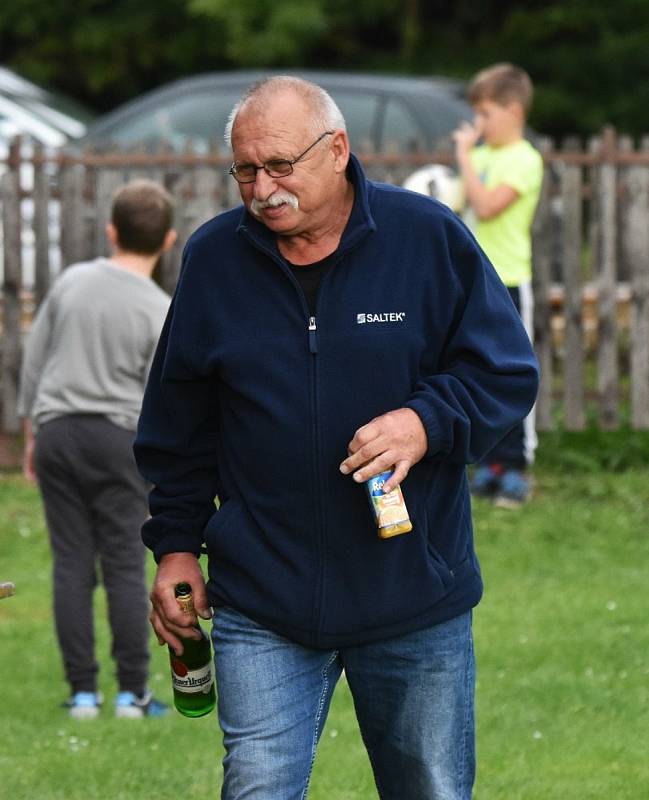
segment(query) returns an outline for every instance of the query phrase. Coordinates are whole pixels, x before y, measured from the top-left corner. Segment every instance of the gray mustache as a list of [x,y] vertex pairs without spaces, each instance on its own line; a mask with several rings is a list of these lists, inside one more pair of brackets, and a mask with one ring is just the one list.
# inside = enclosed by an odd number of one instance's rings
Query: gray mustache
[[269,208],[276,207],[285,203],[289,205],[296,210],[299,208],[299,202],[296,196],[289,192],[276,192],[264,201],[257,201],[254,197],[251,202],[251,209],[252,213],[257,214],[265,208]]

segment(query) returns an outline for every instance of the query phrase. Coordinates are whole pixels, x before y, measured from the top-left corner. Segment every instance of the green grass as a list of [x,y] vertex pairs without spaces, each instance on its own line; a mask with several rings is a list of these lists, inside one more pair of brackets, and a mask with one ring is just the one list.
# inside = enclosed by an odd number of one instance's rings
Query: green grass
[[[476,539],[487,590],[474,618],[478,669],[478,776],[475,800],[635,800],[649,796],[649,763],[646,757],[647,720],[649,716],[649,638],[646,574],[649,561],[649,436],[636,434],[554,434],[543,436],[534,501],[518,512],[499,511],[484,501],[475,503]],[[176,714],[162,720],[116,721],[106,712],[99,720],[81,723],[70,720],[58,706],[65,694],[50,605],[50,558],[37,492],[17,476],[0,476],[0,580],[14,580],[17,596],[0,601],[0,797],[15,800],[139,800],[219,796],[221,744],[215,716],[189,721]],[[340,683],[322,739],[311,784],[310,800],[374,800],[377,796],[356,725],[347,688]],[[115,693],[102,593],[97,591],[98,644],[103,689],[109,705]],[[154,647],[152,686],[158,696],[170,701],[166,649]]]

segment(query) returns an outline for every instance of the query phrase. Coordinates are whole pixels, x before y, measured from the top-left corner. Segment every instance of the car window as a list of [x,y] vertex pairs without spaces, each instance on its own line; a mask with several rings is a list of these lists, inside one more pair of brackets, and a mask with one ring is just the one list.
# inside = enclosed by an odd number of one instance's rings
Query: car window
[[348,134],[352,148],[361,150],[367,147],[369,143],[373,148],[377,148],[377,123],[379,103],[378,94],[361,94],[332,89],[330,93],[340,109],[345,119]]
[[413,116],[412,112],[402,101],[392,98],[387,101],[384,113],[382,129],[381,150],[388,151],[395,150],[401,152],[410,152],[414,150],[425,150],[427,141],[426,136],[419,122]]
[[[426,150],[443,136],[450,136],[460,119],[471,118],[471,109],[464,101],[457,99],[455,88],[394,78],[385,80],[379,76],[347,75],[339,81],[335,75],[314,73],[313,79],[329,91],[345,116],[352,148],[361,153],[368,145],[379,152],[390,148],[393,142],[397,151],[406,152],[416,149]],[[224,148],[222,136],[229,112],[242,93],[259,74],[251,73],[249,78],[235,73],[229,80],[227,73],[184,80],[137,99],[111,113],[91,126],[85,141],[81,139],[81,145],[93,144],[103,149],[112,142],[123,148],[163,140],[176,151],[183,151],[190,139],[199,153],[206,152],[212,142]]]
[[113,131],[106,131],[104,136],[121,145],[128,145],[143,141],[150,142],[163,141],[175,150],[181,150],[191,141],[198,152],[207,152],[211,140],[224,147],[223,134],[230,111],[241,95],[241,90],[237,89],[228,90],[208,91],[173,97],[148,110],[146,114],[139,112],[137,117],[115,122]]
[[430,133],[435,144],[443,149],[452,146],[451,133],[465,120],[470,121],[473,117],[472,109],[467,103],[453,96],[443,97],[438,94],[433,96],[416,109],[421,113],[426,128]]

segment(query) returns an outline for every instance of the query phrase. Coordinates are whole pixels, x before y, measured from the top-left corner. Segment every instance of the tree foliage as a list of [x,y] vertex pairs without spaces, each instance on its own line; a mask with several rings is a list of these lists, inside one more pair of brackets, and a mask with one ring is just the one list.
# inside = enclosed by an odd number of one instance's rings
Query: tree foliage
[[528,69],[538,90],[531,122],[538,130],[552,134],[596,132],[610,122],[622,131],[637,134],[649,131],[649,59],[645,56],[649,39],[649,4],[644,0],[549,0],[353,0],[186,0],[77,0],[72,8],[68,0],[8,0],[0,6],[0,46],[5,65],[44,85],[62,90],[101,111],[172,79],[197,72],[250,67],[301,67],[466,77],[491,62],[510,60]]
[[287,65],[298,65],[303,63],[309,51],[327,31],[327,22],[322,3],[318,0],[285,0],[279,3],[274,0],[238,0],[234,3],[230,0],[190,0],[190,10],[197,15],[216,20],[223,26],[225,38],[223,43],[225,55],[235,64],[263,67],[270,63],[283,63]]
[[74,4],[66,0],[8,0],[0,5],[0,51],[3,55],[4,64],[36,82],[65,92],[99,111],[108,109],[148,89],[177,77],[197,71],[228,68],[233,64],[223,56],[224,32],[217,20],[197,19],[190,14],[185,0],[75,0]]
[[529,1],[510,4],[511,10],[497,27],[481,34],[479,51],[482,63],[505,57],[528,68],[537,87],[533,121],[538,129],[553,133],[589,133],[599,131],[606,123],[612,123],[622,131],[638,134],[649,130],[649,61],[646,56],[649,39],[649,4],[644,0],[619,0],[615,3],[586,0],[544,3]]

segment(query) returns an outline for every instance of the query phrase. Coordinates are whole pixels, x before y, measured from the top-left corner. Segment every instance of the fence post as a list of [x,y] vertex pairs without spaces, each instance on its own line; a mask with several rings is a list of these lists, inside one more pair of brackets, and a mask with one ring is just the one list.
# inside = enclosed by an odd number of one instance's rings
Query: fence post
[[[631,201],[628,184],[634,166],[620,162],[617,166],[617,190],[616,195],[617,199],[616,210],[617,237],[616,244],[616,276],[618,284],[630,281],[631,271],[631,256],[628,245],[627,226],[629,210],[629,205]],[[627,135],[619,135],[617,139],[616,152],[620,155],[634,153],[634,142],[632,137]]]
[[[181,178],[175,182],[172,191],[175,200],[174,219],[174,226],[178,234],[178,240],[171,252],[163,256],[160,271],[161,285],[167,292],[173,293],[178,277],[182,252],[184,245],[191,234],[202,224],[227,207],[225,195],[224,179],[221,171],[209,165],[196,165],[185,170]],[[209,155],[219,155],[214,149]],[[193,155],[193,151],[189,151],[187,155]],[[236,188],[236,182],[230,179]]]
[[[536,426],[539,431],[551,430],[554,426],[552,415],[553,356],[552,348],[551,307],[550,291],[552,276],[552,262],[553,246],[551,212],[552,172],[546,163],[542,187],[532,227],[533,263],[532,275],[534,299],[534,344],[541,371],[541,377],[536,406]],[[549,139],[543,141],[540,146],[542,154],[549,152],[553,145]]]
[[21,355],[21,303],[20,296],[22,275],[21,215],[20,211],[21,197],[20,172],[21,162],[21,139],[17,138],[11,142],[7,164],[7,171],[2,179],[2,205],[4,240],[4,280],[3,291],[4,299],[2,357],[2,425],[4,433],[15,434],[20,432],[21,424],[17,412],[17,403]]
[[[568,162],[563,165],[561,180],[561,190],[563,206],[562,249],[562,268],[564,288],[565,347],[564,366],[564,415],[566,430],[583,430],[585,426],[584,391],[584,363],[582,313],[581,251],[582,241],[582,166]],[[563,149],[565,153],[574,153],[580,150],[579,140],[572,138],[565,141]]]
[[111,219],[112,200],[114,192],[131,178],[130,173],[126,178],[122,170],[110,167],[98,167],[92,171],[93,187],[94,192],[92,206],[94,217],[92,229],[93,233],[93,258],[101,256],[110,257],[110,248],[106,233],[106,225]]
[[[634,429],[649,429],[649,168],[645,166],[631,166],[627,180],[629,199],[627,222],[627,252],[629,260],[631,283],[630,334],[631,424]],[[649,137],[645,137],[642,142],[641,150],[649,154]]]
[[33,162],[33,201],[34,205],[33,224],[35,246],[34,279],[34,307],[38,308],[50,285],[49,234],[49,218],[50,194],[47,175],[44,168],[44,147],[40,144],[35,144]]
[[85,171],[84,165],[71,161],[63,161],[60,172],[60,229],[61,265],[63,269],[73,263],[83,260],[86,250],[86,229],[84,209],[84,197]]
[[598,246],[597,281],[598,293],[597,382],[599,402],[599,427],[605,431],[618,428],[619,376],[617,345],[616,296],[617,269],[616,258],[617,225],[616,214],[617,174],[615,159],[616,136],[613,128],[606,128],[603,133],[599,166],[595,190],[595,198],[598,211]]

